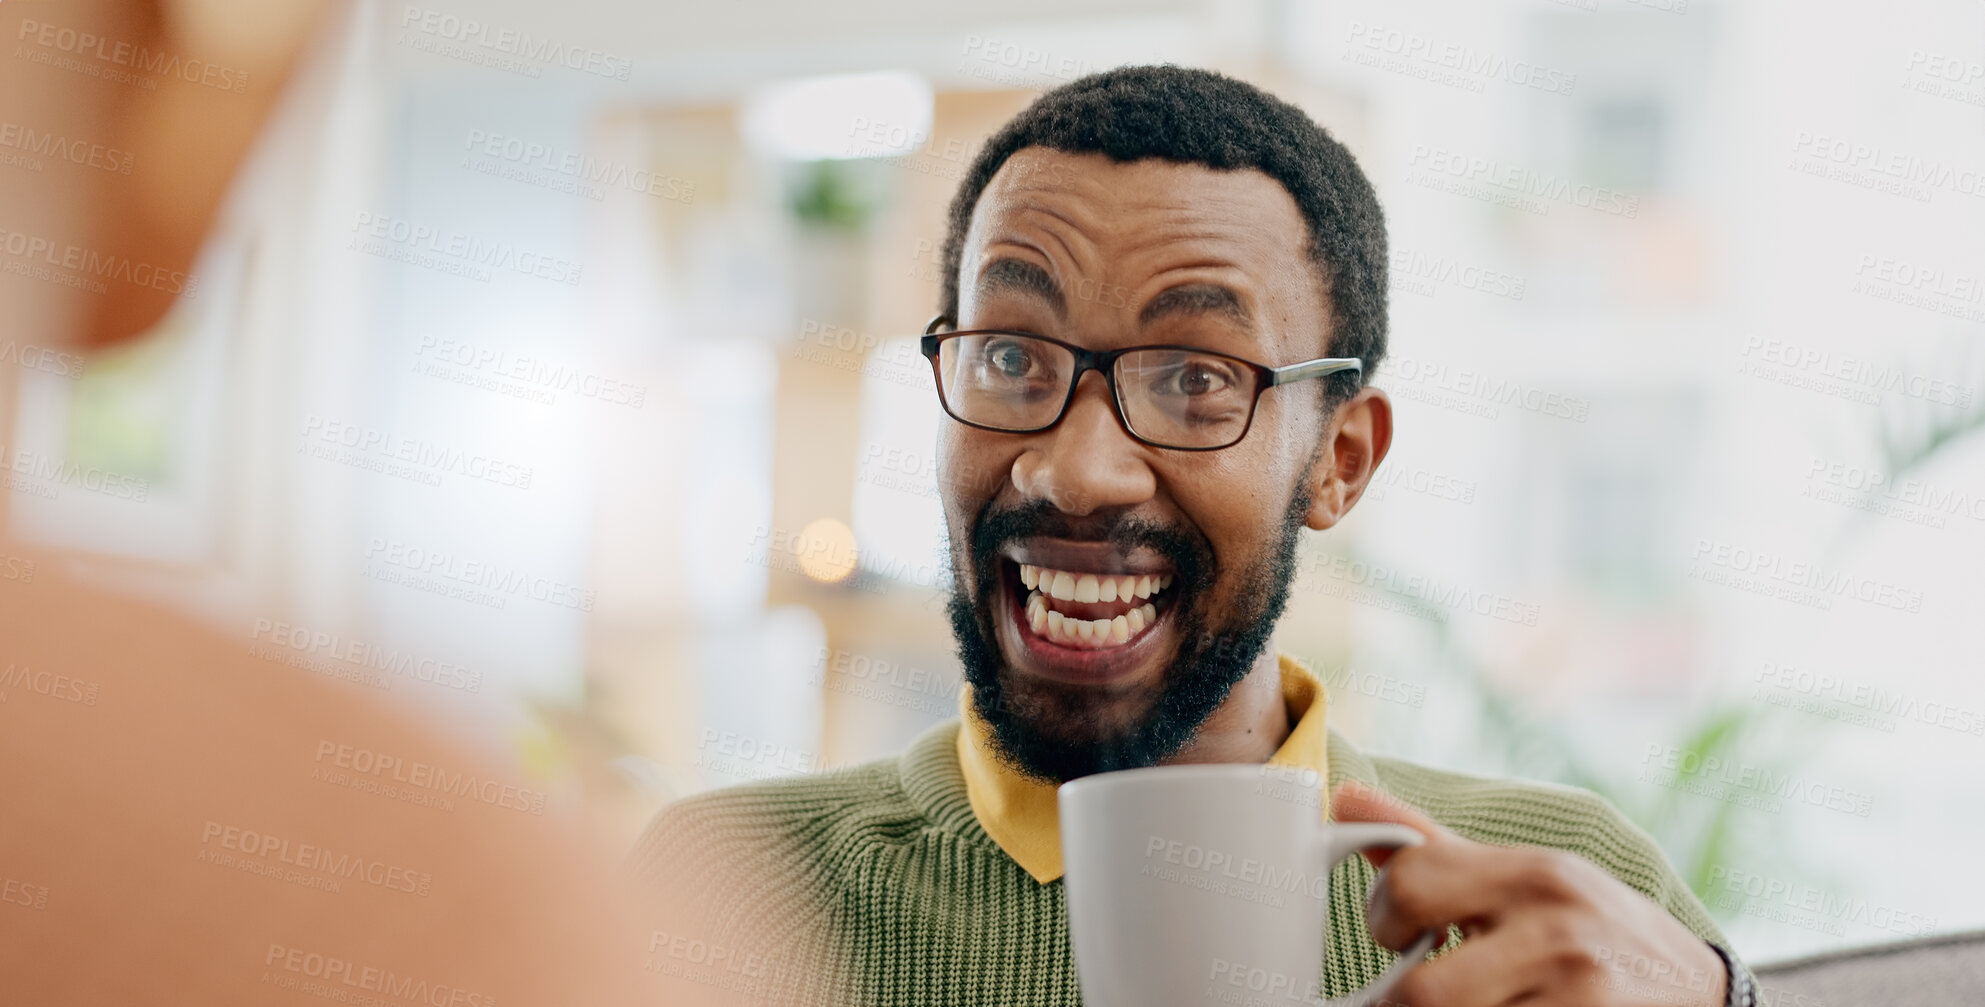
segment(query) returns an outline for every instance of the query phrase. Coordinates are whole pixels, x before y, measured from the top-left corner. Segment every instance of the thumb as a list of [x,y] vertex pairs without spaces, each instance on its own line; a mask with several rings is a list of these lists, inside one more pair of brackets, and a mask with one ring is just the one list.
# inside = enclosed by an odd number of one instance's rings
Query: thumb
[[[1448,830],[1414,806],[1387,792],[1356,781],[1346,781],[1333,790],[1329,806],[1331,820],[1343,822],[1384,822],[1404,824],[1420,832],[1431,841],[1451,836]],[[1362,853],[1376,868],[1381,868],[1396,850],[1368,849]]]

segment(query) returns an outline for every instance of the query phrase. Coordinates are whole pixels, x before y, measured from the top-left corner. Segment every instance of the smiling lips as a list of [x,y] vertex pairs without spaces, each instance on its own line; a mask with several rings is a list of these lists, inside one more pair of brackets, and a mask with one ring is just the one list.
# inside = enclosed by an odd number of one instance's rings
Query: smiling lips
[[1137,638],[1157,620],[1157,604],[1153,599],[1171,585],[1173,574],[1122,575],[1079,572],[1019,564],[1021,583],[1030,591],[1024,605],[1029,628],[1039,637],[1066,648],[1098,650],[1122,646]]

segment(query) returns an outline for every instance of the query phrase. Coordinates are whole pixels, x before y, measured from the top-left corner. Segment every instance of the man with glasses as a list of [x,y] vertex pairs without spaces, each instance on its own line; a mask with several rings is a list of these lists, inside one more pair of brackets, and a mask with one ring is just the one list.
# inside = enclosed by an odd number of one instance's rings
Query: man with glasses
[[1365,919],[1372,865],[1353,857],[1333,872],[1323,994],[1341,995],[1368,982],[1423,929],[1449,928],[1450,948],[1410,972],[1391,998],[1413,1005],[1750,1003],[1750,977],[1650,838],[1595,795],[1562,787],[1462,776],[1362,753],[1324,725],[1326,697],[1313,673],[1267,646],[1287,598],[1299,534],[1333,528],[1360,498],[1390,446],[1393,416],[1385,393],[1364,383],[1386,353],[1386,235],[1375,193],[1349,153],[1298,109],[1224,75],[1174,67],[1128,67],[1088,77],[1047,93],[987,141],[952,204],[940,311],[921,340],[945,411],[939,479],[956,575],[949,611],[966,677],[960,720],[931,729],[898,758],[808,778],[760,783],[699,796],[663,812],[632,859],[638,874],[668,893],[701,893],[714,909],[675,933],[758,961],[756,974],[735,988],[752,998],[883,1004],[1077,1003],[1063,899],[1054,787],[1087,774],[1167,763],[1277,763],[1327,781],[1332,818],[1409,822],[1430,839],[1398,854]]

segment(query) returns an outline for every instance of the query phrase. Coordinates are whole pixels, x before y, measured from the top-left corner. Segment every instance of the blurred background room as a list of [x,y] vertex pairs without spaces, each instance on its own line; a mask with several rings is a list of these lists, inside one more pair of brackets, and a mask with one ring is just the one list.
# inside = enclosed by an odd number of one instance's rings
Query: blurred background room
[[[1121,63],[1175,62],[1221,69],[1300,105],[1350,147],[1380,190],[1392,241],[1391,355],[1375,378],[1397,405],[1396,443],[1364,504],[1336,531],[1309,535],[1279,645],[1323,674],[1335,727],[1365,747],[1465,772],[1545,778],[1598,790],[1658,839],[1746,957],[1770,957],[1985,926],[1976,839],[1985,832],[1985,348],[1985,3],[1956,0],[1861,6],[1702,0],[1020,0],[685,3],[356,0],[320,39],[233,192],[186,293],[143,341],[85,360],[22,331],[0,338],[0,439],[11,463],[0,509],[13,535],[68,552],[90,576],[200,615],[273,663],[378,691],[525,759],[549,793],[607,801],[629,840],[664,801],[703,789],[880,758],[959,708],[933,444],[942,416],[915,338],[935,310],[948,202],[982,140],[1043,90]],[[41,170],[14,150],[0,172]]]

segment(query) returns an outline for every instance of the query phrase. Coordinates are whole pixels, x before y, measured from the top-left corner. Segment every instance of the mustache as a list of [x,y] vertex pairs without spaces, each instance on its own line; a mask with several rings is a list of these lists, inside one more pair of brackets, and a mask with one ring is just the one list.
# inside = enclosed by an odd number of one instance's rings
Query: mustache
[[1090,542],[1107,542],[1123,553],[1147,548],[1166,557],[1181,583],[1200,585],[1214,571],[1215,561],[1210,544],[1196,528],[1162,523],[1134,516],[1122,509],[1079,516],[1066,513],[1046,499],[1037,499],[995,510],[991,502],[982,510],[973,529],[970,542],[975,570],[982,593],[992,585],[998,569],[999,551],[1006,544],[1031,538],[1054,538]]

